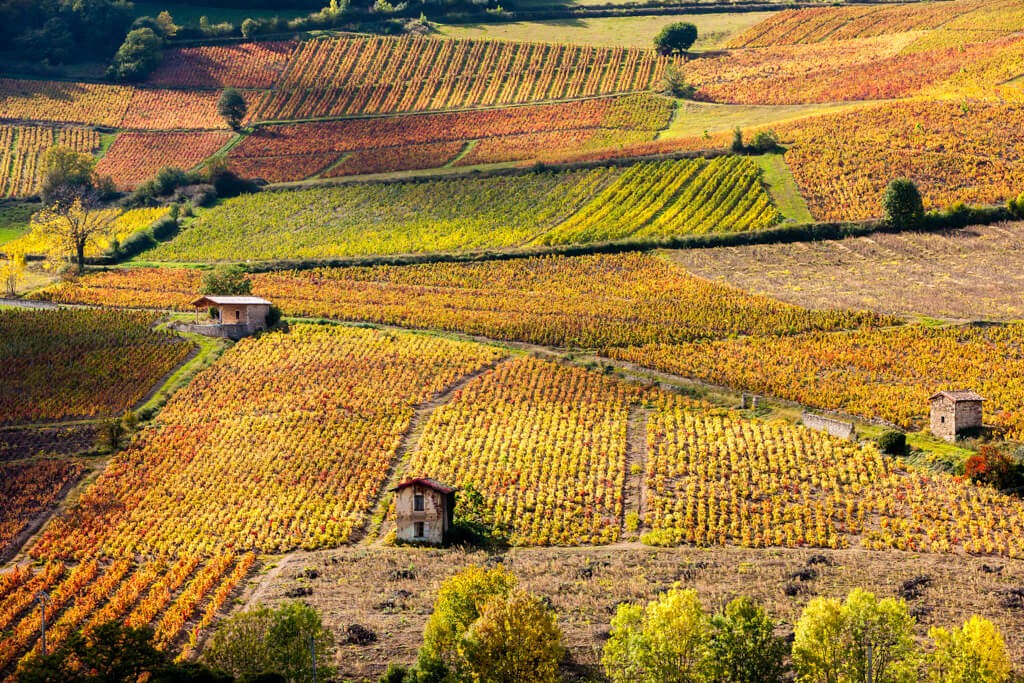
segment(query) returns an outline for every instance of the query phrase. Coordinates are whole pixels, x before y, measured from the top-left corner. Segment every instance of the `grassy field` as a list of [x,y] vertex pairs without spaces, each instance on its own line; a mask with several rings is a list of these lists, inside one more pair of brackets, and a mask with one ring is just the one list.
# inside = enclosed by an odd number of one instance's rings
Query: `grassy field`
[[0,245],[4,244],[23,235],[29,228],[29,222],[32,214],[39,209],[39,205],[34,203],[18,202],[0,202]]
[[878,234],[868,237],[803,244],[785,244],[670,252],[673,260],[699,275],[799,305],[811,307],[867,308],[888,313],[962,319],[1009,320],[1024,318],[1024,222],[984,227],[977,226],[943,233]]
[[698,26],[699,37],[694,50],[710,50],[723,47],[730,39],[773,14],[751,12],[712,14],[572,19],[537,22],[523,22],[492,24],[478,24],[438,25],[438,30],[444,35],[456,38],[488,38],[521,41],[553,42],[600,46],[651,47],[653,38],[664,25],[679,21],[689,21]]
[[814,220],[794,178],[786,163],[782,154],[766,154],[754,158],[762,173],[762,180],[767,188],[778,210],[789,220],[799,223],[809,223]]
[[835,113],[862,106],[858,103],[815,104],[799,105],[740,105],[708,103],[679,100],[676,114],[669,128],[659,135],[659,140],[700,136],[704,134],[732,130],[737,126],[743,129],[769,126],[818,114]]

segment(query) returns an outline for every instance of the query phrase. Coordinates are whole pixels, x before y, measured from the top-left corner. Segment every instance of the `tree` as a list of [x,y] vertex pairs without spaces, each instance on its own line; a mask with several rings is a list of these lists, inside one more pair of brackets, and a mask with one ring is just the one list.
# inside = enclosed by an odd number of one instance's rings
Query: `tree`
[[228,296],[237,295],[243,296],[251,294],[251,282],[246,276],[245,272],[241,267],[235,265],[222,267],[208,272],[204,276],[200,293],[206,295],[224,295]]
[[733,139],[731,145],[731,151],[735,153],[741,153],[745,151],[746,147],[743,138],[743,133],[741,128],[737,126],[733,131]]
[[68,147],[58,145],[48,150],[43,157],[43,172],[40,193],[43,204],[51,204],[60,199],[67,200],[70,195],[82,194],[95,187],[96,181],[94,174],[95,160],[91,155],[79,153]]
[[784,640],[775,635],[775,624],[763,609],[747,597],[739,597],[729,602],[723,613],[716,615],[712,618],[713,633],[710,644],[710,654],[712,673],[711,680],[717,683],[773,683],[783,681],[786,668],[784,661],[788,649]]
[[115,55],[112,63],[107,72],[108,77],[120,81],[137,81],[142,80],[152,72],[161,61],[163,41],[152,28],[144,27],[129,31],[122,44]]
[[663,27],[654,40],[654,46],[659,54],[667,56],[684,53],[695,43],[698,37],[698,29],[694,24],[687,22],[676,22]]
[[687,82],[683,71],[674,65],[671,64],[667,66],[661,82],[661,93],[679,98],[692,98],[695,92],[695,87]]
[[842,604],[830,598],[816,598],[808,604],[796,625],[792,656],[799,681],[830,683],[858,683],[867,680],[870,660],[871,680],[877,683],[911,683],[917,679],[913,660],[916,654],[912,631],[915,621],[908,612],[904,601],[888,598],[878,601],[874,595],[860,589],[854,589]]
[[196,665],[177,666],[173,664],[170,655],[155,646],[153,629],[149,627],[128,627],[116,622],[107,622],[85,632],[72,632],[57,649],[45,656],[34,654],[19,666],[16,676],[17,683],[134,683],[145,675],[155,683],[175,681],[202,681],[208,683],[221,683],[229,679]]
[[565,652],[560,643],[561,635],[553,610],[539,597],[517,589],[510,594],[493,596],[481,607],[479,618],[470,625],[463,637],[466,667],[469,680],[481,683],[556,683],[559,679],[559,664]]
[[980,447],[978,452],[967,459],[964,464],[964,473],[972,482],[986,484],[998,488],[1013,488],[1019,484],[1016,465],[1010,457],[996,446],[989,444],[985,444]]
[[218,113],[228,124],[234,130],[238,130],[248,111],[248,106],[243,96],[237,89],[231,88],[226,88],[222,93],[218,101]]
[[912,229],[920,226],[924,218],[923,202],[919,191],[914,181],[904,178],[892,180],[887,187],[883,199],[883,206],[886,222],[891,226],[898,229]]
[[684,590],[676,586],[645,607],[631,604],[620,605],[612,620],[610,637],[603,650],[602,661],[606,673],[613,683],[687,683],[705,681],[710,631],[710,622],[694,589]]
[[0,262],[0,273],[7,296],[12,298],[17,296],[17,288],[23,279],[27,264],[26,254],[24,249],[6,247],[6,259]]
[[941,628],[931,628],[928,635],[935,641],[935,650],[929,661],[929,679],[935,683],[1002,683],[1010,678],[1011,663],[1006,651],[1004,639],[995,625],[975,614],[961,628],[950,632]]
[[39,211],[32,218],[33,230],[47,242],[58,256],[74,260],[79,274],[84,270],[86,246],[97,244],[98,238],[109,235],[118,214],[116,211],[106,210],[100,207],[95,192],[91,191],[69,199],[58,199],[54,204]]
[[463,637],[472,624],[480,618],[483,605],[492,598],[508,596],[516,586],[516,578],[504,568],[487,569],[477,566],[470,567],[444,581],[439,588],[433,611],[424,628],[424,643],[419,654],[418,668],[422,671],[447,671],[453,673],[466,670],[465,651]]
[[263,606],[226,618],[216,629],[203,655],[204,662],[237,677],[252,676],[275,671],[291,682],[310,680],[313,666],[311,644],[315,644],[317,673],[328,681],[333,674],[333,636],[323,626],[316,610],[300,602],[291,602],[274,609]]

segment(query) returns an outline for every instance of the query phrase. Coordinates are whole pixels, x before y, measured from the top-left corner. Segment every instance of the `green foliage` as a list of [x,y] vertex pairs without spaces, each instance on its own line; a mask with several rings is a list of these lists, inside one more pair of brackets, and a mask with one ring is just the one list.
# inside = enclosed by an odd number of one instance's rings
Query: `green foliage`
[[925,216],[921,195],[916,185],[912,180],[902,178],[892,180],[887,186],[883,199],[883,208],[886,221],[889,225],[897,229],[913,229],[921,226]]
[[975,614],[960,628],[950,632],[942,628],[931,628],[928,634],[935,642],[935,649],[929,660],[929,680],[935,683],[1003,683],[1010,679],[1011,665],[1003,637],[995,625]]
[[815,598],[807,605],[796,625],[792,656],[798,680],[810,682],[859,683],[867,679],[870,650],[871,678],[875,683],[912,683],[916,680],[915,647],[912,635],[915,621],[910,615],[904,601],[891,598],[879,600],[872,594],[855,588],[842,604],[832,598]]
[[219,624],[203,654],[204,661],[216,668],[238,677],[249,677],[275,671],[291,682],[310,680],[313,666],[311,644],[315,642],[316,658],[316,670],[323,680],[330,680],[333,673],[333,638],[329,630],[323,627],[319,614],[311,607],[299,602],[290,602],[275,608],[263,606],[231,616]]
[[731,151],[738,154],[743,153],[746,149],[741,128],[737,126],[733,132],[733,139],[731,145]]
[[206,273],[203,278],[203,283],[200,293],[206,295],[219,295],[226,296],[251,294],[251,281],[247,278],[244,270],[238,266],[225,266]]
[[906,434],[900,431],[894,430],[886,430],[878,437],[877,442],[879,448],[883,453],[891,455],[901,455],[906,453],[907,449],[907,445]]
[[611,622],[611,635],[603,650],[602,661],[606,674],[613,683],[697,683],[705,680],[710,641],[710,622],[694,589],[685,590],[676,586],[645,607],[629,604],[620,605]]
[[466,658],[464,637],[469,628],[481,617],[481,611],[488,600],[495,597],[503,598],[509,595],[516,586],[516,578],[503,568],[487,569],[477,566],[472,566],[443,582],[439,588],[433,611],[424,628],[424,643],[419,654],[418,668],[420,673],[446,671],[453,675],[470,670]]
[[525,680],[534,683],[556,683],[560,680],[559,665],[564,653],[554,611],[540,598],[517,589],[510,594],[493,596],[482,605],[479,618],[471,624],[464,635],[462,644],[467,665],[465,670],[459,672],[464,679],[481,683],[518,683]]
[[696,41],[698,37],[698,29],[694,24],[687,22],[677,22],[664,26],[654,39],[654,48],[662,55],[673,55],[686,52]]
[[95,160],[91,155],[77,152],[70,148],[58,145],[48,150],[43,157],[43,173],[40,194],[44,204],[51,204],[57,201],[65,201],[70,194],[79,195],[96,187],[94,174]]
[[710,643],[710,681],[717,683],[778,683],[785,680],[786,667],[784,661],[789,649],[783,639],[775,635],[775,623],[760,606],[747,597],[739,597],[729,602],[723,613],[712,617],[713,634]]
[[669,65],[666,69],[662,78],[661,85],[661,93],[679,98],[692,98],[696,90],[694,86],[689,84],[686,80],[683,70],[673,65]]
[[508,530],[496,524],[481,492],[471,483],[467,483],[458,491],[453,524],[447,533],[445,541],[451,545],[468,545],[486,548],[497,548],[508,544]]
[[115,55],[112,63],[107,72],[107,76],[113,80],[132,82],[144,80],[159,64],[162,58],[163,40],[150,28],[138,28],[129,32]]
[[1011,198],[1008,202],[1008,209],[1014,218],[1020,219],[1024,217],[1024,191],[1015,198]]
[[55,650],[44,657],[40,653],[31,654],[19,667],[14,679],[20,683],[134,683],[145,675],[154,683],[187,683],[191,681],[209,683],[227,683],[231,679],[196,664],[175,665],[170,655],[156,647],[153,641],[154,633],[151,627],[132,628],[113,621],[97,626],[86,633],[72,632]]
[[44,65],[106,60],[116,48],[132,21],[133,12],[130,4],[121,0],[5,0],[0,3],[0,53],[6,53],[4,57],[24,62],[38,62]]
[[780,147],[777,134],[772,130],[767,130],[756,133],[749,148],[751,150],[757,153],[767,153],[777,151]]
[[238,130],[248,111],[248,106],[243,96],[237,89],[228,87],[224,89],[219,98],[218,103],[218,113],[233,130]]

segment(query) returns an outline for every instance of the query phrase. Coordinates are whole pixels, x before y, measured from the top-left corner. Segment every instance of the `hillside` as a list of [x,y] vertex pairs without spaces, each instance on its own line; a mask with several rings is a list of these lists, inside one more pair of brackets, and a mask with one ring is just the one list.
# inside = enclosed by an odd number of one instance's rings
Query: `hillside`
[[[871,675],[817,676],[798,653],[808,614],[860,587],[874,592],[905,626],[908,679],[965,683],[942,669],[939,628],[956,629],[975,615],[992,627],[984,646],[1000,670],[976,683],[1009,683],[1024,664],[1024,500],[1024,309],[1022,305],[1024,11],[1015,0],[961,0],[796,6],[773,2],[625,2],[381,3],[228,6],[136,4],[135,40],[155,40],[161,54],[135,80],[99,77],[125,56],[70,58],[40,43],[46,11],[72,17],[81,8],[45,5],[2,32],[48,55],[0,53],[0,542],[0,680],[22,683],[45,649],[57,653],[106,622],[153,629],[153,644],[177,662],[204,663],[226,621],[260,606],[312,605],[332,635],[333,680],[379,681],[391,664],[413,664],[444,582],[471,565],[510,570],[563,645],[553,680],[624,683],[608,659],[629,612],[676,589],[694,589],[707,608],[707,658],[719,657],[725,603],[745,595],[769,610],[763,630],[780,651],[781,680],[859,681]],[[656,33],[676,21],[694,21],[697,41],[681,49],[654,49]],[[237,120],[219,111],[230,89],[241,95]],[[39,595],[46,595],[46,645],[39,636]],[[847,627],[823,639],[847,653]],[[519,653],[518,634],[493,652]],[[883,661],[891,642],[868,642]],[[479,614],[461,627],[484,633]]]

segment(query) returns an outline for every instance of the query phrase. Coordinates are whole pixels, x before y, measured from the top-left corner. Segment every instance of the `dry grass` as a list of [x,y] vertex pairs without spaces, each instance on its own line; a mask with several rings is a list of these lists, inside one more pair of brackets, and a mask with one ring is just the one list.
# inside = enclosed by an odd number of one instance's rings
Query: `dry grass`
[[738,126],[742,129],[767,127],[815,115],[830,113],[834,114],[864,106],[864,103],[850,103],[774,105],[722,104],[680,100],[676,115],[669,127],[659,135],[659,139],[669,139],[701,136],[705,133],[712,133],[732,130]]
[[748,246],[671,252],[671,259],[698,275],[813,309],[832,308],[868,309],[892,314],[921,315],[946,318],[1002,320],[1024,318],[1024,223],[1010,223],[938,233],[879,234],[867,237],[825,242]]
[[[313,592],[302,599],[317,607],[341,644],[349,625],[358,623],[371,629],[379,636],[374,644],[363,646],[344,644],[339,647],[339,664],[345,680],[376,681],[389,661],[413,663],[439,582],[470,564],[502,563],[517,575],[523,587],[551,598],[571,656],[566,668],[585,676],[588,669],[593,676],[615,607],[621,601],[646,601],[677,582],[697,589],[707,608],[717,608],[740,593],[756,597],[789,629],[810,597],[818,595],[841,597],[859,585],[881,596],[898,596],[903,582],[926,574],[932,582],[909,606],[920,616],[917,634],[923,638],[931,625],[958,625],[975,613],[997,622],[1018,665],[1024,661],[1024,624],[1020,613],[1000,606],[1000,591],[1021,586],[1024,562],[951,555],[919,555],[899,552],[714,549],[685,548],[659,549],[630,545],[598,548],[519,549],[495,558],[481,553],[405,548],[361,547],[288,556],[261,578],[256,601],[273,604],[287,599],[286,592],[309,588]],[[807,581],[793,580],[790,575],[811,565],[818,577]],[[798,586],[798,594],[790,598],[783,591],[787,584]],[[829,564],[808,564],[813,556],[824,556]]]

